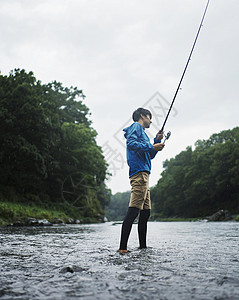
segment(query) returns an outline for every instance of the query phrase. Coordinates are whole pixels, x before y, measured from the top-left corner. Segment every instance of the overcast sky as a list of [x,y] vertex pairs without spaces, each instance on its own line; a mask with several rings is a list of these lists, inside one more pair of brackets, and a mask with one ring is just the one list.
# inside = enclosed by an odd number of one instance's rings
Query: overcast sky
[[[146,132],[152,137],[160,127],[173,97],[187,60],[207,2],[206,0],[126,0],[37,0],[0,0],[0,53],[1,61],[0,70],[3,75],[8,75],[13,68],[24,68],[27,72],[33,71],[36,78],[45,83],[55,80],[63,83],[63,86],[76,86],[86,94],[85,104],[90,108],[93,126],[98,132],[97,142],[103,148],[110,170],[113,175],[107,184],[113,193],[129,190],[128,168],[125,162],[125,149],[122,128],[131,122],[132,111],[142,106],[153,110],[153,126]],[[173,157],[188,146],[193,146],[198,139],[207,139],[212,134],[238,126],[239,103],[238,98],[239,54],[239,0],[211,0],[205,20],[194,52],[173,110],[165,128],[166,132],[170,130],[172,134],[165,147],[152,162],[151,186],[155,185],[160,177],[163,161]]]

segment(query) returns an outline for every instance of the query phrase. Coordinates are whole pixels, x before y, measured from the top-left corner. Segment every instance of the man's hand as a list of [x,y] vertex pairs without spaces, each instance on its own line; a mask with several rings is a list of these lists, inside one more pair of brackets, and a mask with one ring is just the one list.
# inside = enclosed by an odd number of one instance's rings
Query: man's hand
[[153,149],[156,151],[160,151],[164,148],[165,144],[161,143],[157,143],[153,145]]
[[164,132],[159,131],[156,135],[156,139],[160,141],[161,140],[162,140],[164,136]]

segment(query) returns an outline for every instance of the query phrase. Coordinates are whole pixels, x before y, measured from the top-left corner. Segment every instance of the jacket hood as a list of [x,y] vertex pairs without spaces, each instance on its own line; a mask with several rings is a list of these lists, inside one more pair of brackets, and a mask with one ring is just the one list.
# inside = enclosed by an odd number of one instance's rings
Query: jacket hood
[[133,125],[129,126],[123,129],[123,130],[125,133],[124,132],[124,137],[127,138],[128,133],[130,129],[130,127]]
[[135,125],[136,123],[140,124],[137,122],[135,122],[134,123],[127,127],[122,130],[125,132],[124,137],[127,138],[127,137],[130,133],[135,127]]
[[123,129],[124,133],[125,131],[124,137],[127,138],[129,134],[136,129],[137,131],[140,130],[141,132],[142,128],[144,131],[145,129],[139,122],[135,122],[133,123],[129,126]]

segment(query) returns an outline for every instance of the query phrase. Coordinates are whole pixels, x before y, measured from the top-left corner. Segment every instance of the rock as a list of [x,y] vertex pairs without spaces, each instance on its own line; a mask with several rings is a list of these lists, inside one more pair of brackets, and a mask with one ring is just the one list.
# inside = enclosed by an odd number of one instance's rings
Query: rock
[[38,220],[38,226],[52,226],[53,224],[47,220],[45,219],[41,219],[43,220]]
[[12,224],[10,225],[18,227],[21,226],[37,226],[38,224],[38,220],[34,218],[25,218],[27,219],[22,219],[18,221],[16,221]]
[[68,266],[69,267],[63,267],[65,268],[61,269],[60,273],[68,273],[66,272],[74,273],[74,272],[73,268]]
[[104,221],[104,216],[101,214],[99,213],[95,216],[97,217],[97,221],[103,223]]
[[219,210],[219,211],[215,213],[211,216],[206,219],[209,221],[227,221],[232,220],[232,217],[229,211],[228,210],[224,210],[223,209]]
[[15,227],[24,226],[28,226],[22,221],[17,221],[13,223],[9,226],[15,226],[13,227],[17,226]]
[[10,225],[11,226],[17,227],[24,226],[52,226],[52,223],[51,223],[47,220],[46,219],[38,220],[34,218],[25,218],[27,219],[23,219],[15,222]]
[[66,224],[75,224],[75,223],[74,219],[70,218],[66,221]]
[[52,221],[51,222],[52,224],[65,225],[64,221],[58,218],[54,218],[50,220]]
[[34,218],[29,218],[27,219],[26,219],[25,223],[27,224],[24,226],[37,226],[38,224],[38,220]]
[[74,266],[69,266],[65,267],[60,270],[60,273],[65,273],[69,272],[70,273],[79,272],[83,272],[88,271],[89,268],[85,267],[83,267],[72,265]]

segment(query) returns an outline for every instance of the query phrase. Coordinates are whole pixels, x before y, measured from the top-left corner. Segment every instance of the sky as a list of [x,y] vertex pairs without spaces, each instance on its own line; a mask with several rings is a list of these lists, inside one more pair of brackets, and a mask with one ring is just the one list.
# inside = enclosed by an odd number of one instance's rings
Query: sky
[[[103,0],[0,0],[0,70],[2,75],[8,75],[11,70],[18,68],[33,72],[36,78],[44,83],[57,81],[68,87],[75,86],[82,90],[86,97],[83,103],[90,109],[93,128],[98,132],[97,143],[101,146],[109,166],[109,171],[112,175],[106,183],[113,193],[122,192],[130,189],[126,159],[126,149],[122,129],[132,123],[131,117],[134,110],[141,106],[151,110],[153,115],[151,128],[145,131],[152,138],[161,127],[183,72],[205,8],[207,0],[133,0],[129,1]],[[171,137],[166,142],[164,150],[158,153],[152,164],[152,170],[150,178],[150,186],[154,186],[160,178],[164,160],[174,157],[189,146],[193,147],[197,140],[207,139],[213,134],[238,126],[238,114],[239,110],[238,89],[239,64],[238,60],[239,46],[238,34],[239,30],[239,0],[210,0],[208,10],[194,52],[171,113],[165,127],[165,133],[171,131]]]

